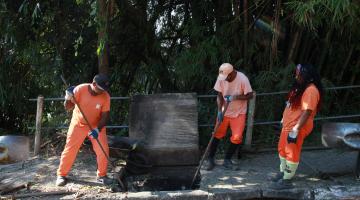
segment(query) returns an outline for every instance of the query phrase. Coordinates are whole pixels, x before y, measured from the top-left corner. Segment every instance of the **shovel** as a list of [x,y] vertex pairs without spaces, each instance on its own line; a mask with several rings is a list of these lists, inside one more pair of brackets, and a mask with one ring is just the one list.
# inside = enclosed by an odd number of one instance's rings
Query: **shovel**
[[[221,124],[222,123],[217,121],[211,136],[210,140],[202,157],[193,178],[191,183],[190,188],[193,188],[194,183],[198,174],[205,159],[206,158],[211,145],[214,139],[214,136],[218,129]],[[230,103],[225,101],[224,109],[222,113],[223,115],[224,116],[228,107],[229,104]]]

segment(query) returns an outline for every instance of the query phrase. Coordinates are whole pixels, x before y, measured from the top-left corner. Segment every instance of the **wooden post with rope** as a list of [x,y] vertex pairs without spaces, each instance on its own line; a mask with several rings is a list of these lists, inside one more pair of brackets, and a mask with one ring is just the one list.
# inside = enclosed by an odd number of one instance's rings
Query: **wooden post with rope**
[[36,121],[35,139],[34,146],[34,154],[35,156],[39,154],[40,149],[41,137],[41,127],[42,119],[43,109],[44,97],[41,95],[39,95],[37,99],[37,104]]

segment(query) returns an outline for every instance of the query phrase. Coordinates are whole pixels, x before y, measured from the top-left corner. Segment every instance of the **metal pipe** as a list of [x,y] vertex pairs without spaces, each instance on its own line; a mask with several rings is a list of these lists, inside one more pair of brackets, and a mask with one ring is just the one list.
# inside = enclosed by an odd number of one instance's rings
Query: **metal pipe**
[[[344,86],[330,87],[324,89],[326,90],[333,90],[350,89],[355,89],[360,88],[360,85],[353,85],[349,86]],[[281,91],[277,92],[268,92],[258,93],[257,96],[278,95],[276,94],[285,94],[289,91]],[[44,98],[44,101],[57,101],[64,100],[64,98],[62,97],[55,97],[53,98]],[[109,99],[114,100],[128,100],[131,98],[129,97],[112,97]],[[214,98],[218,95],[197,95],[198,98]],[[29,101],[37,101],[37,98],[30,98]]]
[[[338,119],[351,118],[355,118],[360,117],[360,114],[355,114],[353,115],[341,115],[337,116],[323,117],[315,118],[314,121],[317,121],[331,119]],[[253,126],[254,125],[265,125],[278,124],[281,122],[279,121],[266,121],[262,122],[254,122]],[[108,129],[127,128],[129,128],[129,126],[127,125],[110,125],[105,127]],[[64,129],[69,128],[66,126],[60,126],[56,127],[42,127],[42,129]],[[200,124],[197,126],[202,127],[212,127],[215,125],[211,124]],[[36,128],[34,127],[28,127],[28,129],[32,130]]]

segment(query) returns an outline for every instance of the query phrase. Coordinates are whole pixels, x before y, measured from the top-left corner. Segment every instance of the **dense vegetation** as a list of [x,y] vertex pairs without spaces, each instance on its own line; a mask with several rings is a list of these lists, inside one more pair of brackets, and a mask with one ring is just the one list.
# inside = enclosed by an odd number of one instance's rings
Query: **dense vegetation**
[[[36,0],[0,0],[0,124],[1,132],[33,134],[26,128],[34,125],[36,103],[28,100],[41,94],[47,97],[61,97],[65,89],[60,78],[61,73],[73,84],[88,82],[98,71],[110,74],[112,82],[111,96],[129,96],[140,93],[145,94],[165,92],[196,92],[200,94],[214,94],[212,90],[217,74],[218,66],[224,62],[229,62],[248,75],[253,87],[258,93],[287,90],[291,82],[295,63],[311,63],[317,67],[322,77],[325,86],[360,85],[360,55],[360,6],[359,1],[351,0],[224,0],[85,0],[44,1]],[[358,89],[327,91],[323,108],[319,116],[355,114],[360,110],[360,97]],[[271,120],[280,120],[285,95],[274,96],[259,96],[257,99],[255,120],[260,121]],[[46,102],[44,120],[46,126],[57,125],[66,123],[60,101]],[[112,124],[127,124],[128,101],[112,101]],[[211,124],[214,119],[214,99],[201,99],[199,106],[199,123]],[[255,130],[254,140],[264,144],[274,144],[273,130],[267,126],[257,126]],[[206,143],[209,135],[209,129],[200,128],[202,143]],[[123,133],[127,130],[115,130]]]

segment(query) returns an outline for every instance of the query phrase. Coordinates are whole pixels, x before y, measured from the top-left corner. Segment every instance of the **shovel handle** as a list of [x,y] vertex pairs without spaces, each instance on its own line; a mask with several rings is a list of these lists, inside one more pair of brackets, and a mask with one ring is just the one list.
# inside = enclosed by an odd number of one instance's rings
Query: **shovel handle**
[[[207,155],[213,140],[214,140],[214,136],[222,122],[217,121],[211,136],[210,140],[202,157],[193,178],[191,183],[190,188],[192,188],[198,174],[205,159]],[[223,115],[224,116],[226,112],[229,105],[229,102],[225,102],[224,109],[222,113]]]

